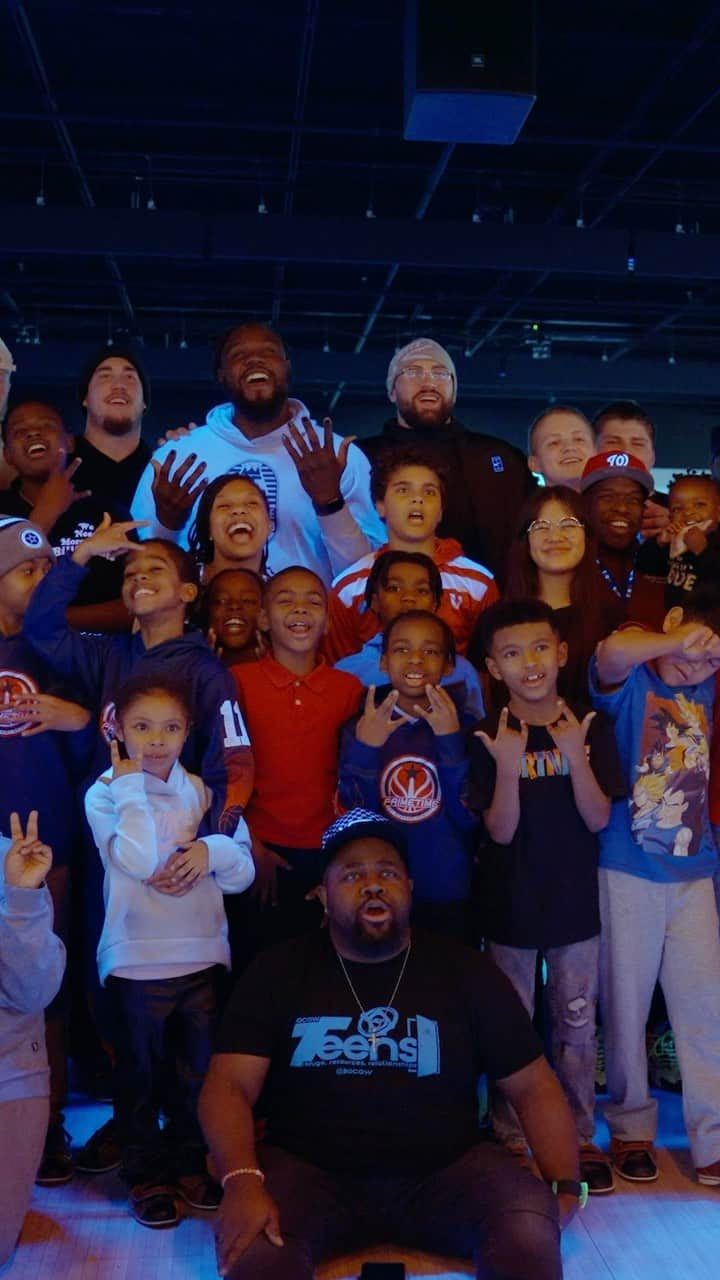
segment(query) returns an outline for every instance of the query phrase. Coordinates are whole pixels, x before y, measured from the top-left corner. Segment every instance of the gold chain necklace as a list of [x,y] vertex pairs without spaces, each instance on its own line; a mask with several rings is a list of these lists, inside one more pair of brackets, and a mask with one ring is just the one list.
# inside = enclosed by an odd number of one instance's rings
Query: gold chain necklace
[[[377,1061],[377,1038],[391,1028],[391,1021],[386,1011],[392,1007],[406,969],[411,950],[412,940],[409,940],[402,966],[393,990],[385,1006],[378,1007],[370,1011],[373,1016],[369,1025],[370,1029],[368,1037],[371,1047],[371,1058]],[[368,1019],[368,1012],[360,1000],[348,973],[342,957],[336,949],[336,955],[346,981],[360,1011],[362,1018]]]

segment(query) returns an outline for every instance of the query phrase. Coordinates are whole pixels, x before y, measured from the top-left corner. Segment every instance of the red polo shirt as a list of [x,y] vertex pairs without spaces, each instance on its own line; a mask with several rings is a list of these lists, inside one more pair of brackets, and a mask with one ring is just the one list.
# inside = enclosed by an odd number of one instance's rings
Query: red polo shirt
[[268,655],[257,662],[240,664],[230,668],[238,689],[238,697],[253,746],[255,765],[255,788],[244,814],[252,832],[262,841],[294,848],[319,848],[322,833],[336,815],[334,805],[341,728],[359,709],[364,690],[356,676],[332,668],[322,659],[309,675],[300,677]]

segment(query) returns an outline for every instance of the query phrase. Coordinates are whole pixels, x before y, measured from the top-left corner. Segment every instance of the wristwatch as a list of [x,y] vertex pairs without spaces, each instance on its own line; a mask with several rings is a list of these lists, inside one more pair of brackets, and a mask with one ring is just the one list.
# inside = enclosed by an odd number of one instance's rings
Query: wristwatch
[[570,1179],[562,1179],[558,1180],[554,1180],[549,1184],[554,1195],[567,1194],[577,1197],[579,1209],[583,1209],[587,1203],[589,1191],[588,1183],[583,1181],[577,1181]]
[[341,494],[336,498],[324,503],[319,503],[313,502],[315,513],[319,516],[325,516],[337,513],[345,507],[345,497]]

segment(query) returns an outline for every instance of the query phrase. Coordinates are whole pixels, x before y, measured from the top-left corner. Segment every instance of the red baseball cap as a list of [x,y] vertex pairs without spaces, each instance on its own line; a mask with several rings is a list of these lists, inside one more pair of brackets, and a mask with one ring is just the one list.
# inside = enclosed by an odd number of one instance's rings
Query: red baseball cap
[[635,481],[643,487],[648,495],[654,491],[654,481],[651,473],[641,460],[633,455],[623,451],[614,451],[594,455],[586,462],[580,482],[580,489],[583,493],[593,485],[603,480],[618,478],[625,478]]

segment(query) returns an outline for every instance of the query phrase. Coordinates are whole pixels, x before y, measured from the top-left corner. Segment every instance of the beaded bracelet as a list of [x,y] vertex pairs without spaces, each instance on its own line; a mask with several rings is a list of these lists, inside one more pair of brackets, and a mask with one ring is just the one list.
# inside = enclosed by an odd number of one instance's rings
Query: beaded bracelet
[[227,1172],[222,1178],[220,1184],[223,1191],[228,1181],[238,1176],[248,1174],[259,1178],[263,1183],[265,1180],[265,1175],[260,1169],[252,1167],[242,1167],[233,1169]]

